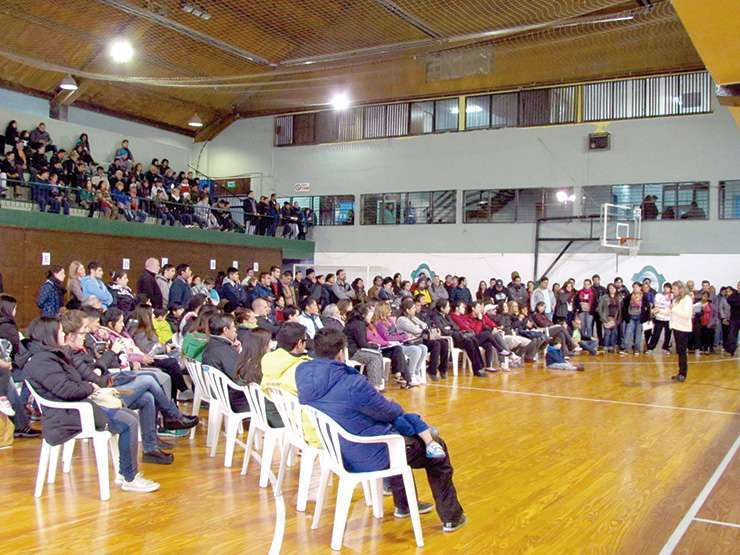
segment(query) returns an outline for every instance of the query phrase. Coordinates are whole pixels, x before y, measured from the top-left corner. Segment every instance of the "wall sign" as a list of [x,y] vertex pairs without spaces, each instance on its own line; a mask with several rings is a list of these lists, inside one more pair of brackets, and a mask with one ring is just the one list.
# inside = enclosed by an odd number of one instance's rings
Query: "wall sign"
[[42,266],[49,266],[51,263],[51,253],[49,252],[42,252],[41,261]]
[[122,269],[125,270],[130,270],[130,259],[128,258],[123,258],[122,261]]

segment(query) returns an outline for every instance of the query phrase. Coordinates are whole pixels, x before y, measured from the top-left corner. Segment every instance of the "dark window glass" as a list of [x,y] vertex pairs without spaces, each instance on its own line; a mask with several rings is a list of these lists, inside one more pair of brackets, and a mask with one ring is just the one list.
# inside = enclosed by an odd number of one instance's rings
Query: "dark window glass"
[[720,198],[719,217],[723,219],[736,219],[740,218],[740,180],[720,181]]
[[409,133],[414,135],[430,133],[433,131],[434,115],[434,101],[426,101],[424,102],[415,102],[411,104],[411,109]]
[[457,131],[459,126],[458,122],[459,110],[459,101],[457,97],[455,98],[435,101],[435,126],[434,130],[437,132],[450,131]]

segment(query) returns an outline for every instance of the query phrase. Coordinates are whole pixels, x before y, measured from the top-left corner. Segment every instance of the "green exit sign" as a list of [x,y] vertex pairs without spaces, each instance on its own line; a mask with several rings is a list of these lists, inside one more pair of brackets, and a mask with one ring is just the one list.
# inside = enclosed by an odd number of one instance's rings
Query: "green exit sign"
[[236,181],[227,181],[225,185],[225,188],[230,189],[236,189],[237,187]]

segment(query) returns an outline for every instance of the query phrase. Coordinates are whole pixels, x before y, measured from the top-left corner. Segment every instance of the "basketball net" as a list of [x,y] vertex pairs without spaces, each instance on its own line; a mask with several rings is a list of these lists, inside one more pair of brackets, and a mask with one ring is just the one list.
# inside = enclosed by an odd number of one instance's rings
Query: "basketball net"
[[628,248],[629,254],[632,257],[636,256],[639,252],[639,247],[640,239],[632,237],[619,237],[619,244],[620,246]]

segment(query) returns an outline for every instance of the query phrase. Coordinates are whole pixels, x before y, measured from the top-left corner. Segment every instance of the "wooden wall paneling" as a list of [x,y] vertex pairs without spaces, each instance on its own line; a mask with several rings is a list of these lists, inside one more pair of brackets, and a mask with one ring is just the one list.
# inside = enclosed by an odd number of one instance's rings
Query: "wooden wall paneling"
[[[3,239],[0,245],[0,271],[3,275],[5,291],[18,299],[18,323],[25,327],[39,312],[35,303],[38,290],[49,268],[41,265],[43,251],[51,253],[51,264],[58,264],[67,269],[71,261],[78,260],[84,264],[94,260],[102,264],[107,277],[111,271],[122,269],[123,258],[130,259],[129,280],[133,290],[148,257],[167,258],[171,264],[186,262],[190,264],[195,274],[214,277],[218,271],[224,270],[236,260],[242,275],[258,262],[260,270],[267,270],[271,265],[282,265],[282,255],[280,249],[259,248],[157,239],[149,239],[88,233],[16,228],[0,226],[0,233]],[[217,270],[210,270],[210,259],[216,259]]]

